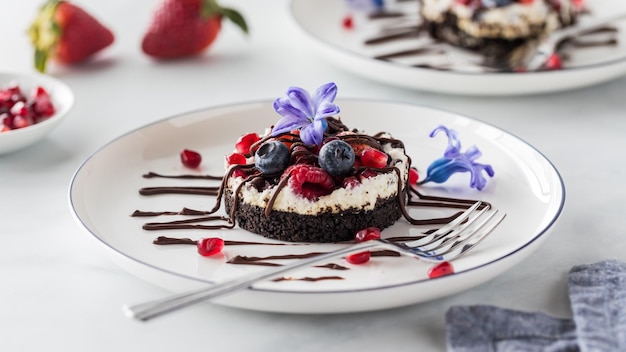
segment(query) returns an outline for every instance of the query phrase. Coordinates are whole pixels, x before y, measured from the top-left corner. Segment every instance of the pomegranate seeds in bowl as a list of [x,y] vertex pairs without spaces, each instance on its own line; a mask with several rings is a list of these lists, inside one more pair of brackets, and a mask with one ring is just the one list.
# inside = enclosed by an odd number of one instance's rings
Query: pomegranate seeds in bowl
[[20,87],[17,82],[12,82],[7,86],[0,89],[0,121],[2,124],[0,128],[0,132],[4,132],[16,129],[28,127],[44,120],[54,115],[55,109],[49,94],[45,88],[38,86],[32,91],[30,95],[26,95]]
[[4,73],[0,72],[0,154],[6,154],[30,145],[41,139],[55,127],[73,106],[74,98],[70,89],[62,82],[50,76],[39,74],[32,74]]

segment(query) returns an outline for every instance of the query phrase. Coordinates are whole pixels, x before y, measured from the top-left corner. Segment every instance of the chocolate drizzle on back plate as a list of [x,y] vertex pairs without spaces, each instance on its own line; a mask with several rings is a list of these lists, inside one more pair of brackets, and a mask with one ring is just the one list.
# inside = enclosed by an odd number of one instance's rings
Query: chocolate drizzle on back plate
[[[366,52],[371,52],[372,58],[418,68],[424,68],[443,71],[492,72],[510,72],[516,70],[511,65],[512,59],[531,46],[526,39],[505,40],[496,38],[486,41],[471,37],[455,28],[457,19],[449,16],[441,23],[429,22],[425,24],[418,15],[419,0],[404,0],[395,6],[391,5],[371,16],[364,16],[365,37],[362,42]],[[575,51],[596,47],[609,47],[617,45],[616,28],[609,26],[600,30],[584,33],[577,37],[568,39],[562,42],[559,49],[565,70],[567,68],[567,62]],[[485,9],[475,11],[474,16],[481,17]]]

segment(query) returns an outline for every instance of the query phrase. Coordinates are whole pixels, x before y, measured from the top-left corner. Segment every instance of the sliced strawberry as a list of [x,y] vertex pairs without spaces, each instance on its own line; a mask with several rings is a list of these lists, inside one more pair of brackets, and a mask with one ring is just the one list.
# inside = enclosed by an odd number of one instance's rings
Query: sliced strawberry
[[92,16],[81,8],[67,1],[57,0],[49,0],[42,6],[36,19],[29,29],[29,33],[32,43],[35,48],[35,68],[41,72],[45,72],[47,60],[51,58],[62,64],[73,64],[84,61],[97,52],[112,44],[114,40],[113,33]]
[[285,174],[290,174],[291,176],[288,182],[289,185],[295,193],[309,200],[315,200],[322,196],[332,193],[335,187],[335,183],[333,179],[324,169],[306,164],[297,164],[292,166],[285,171]]

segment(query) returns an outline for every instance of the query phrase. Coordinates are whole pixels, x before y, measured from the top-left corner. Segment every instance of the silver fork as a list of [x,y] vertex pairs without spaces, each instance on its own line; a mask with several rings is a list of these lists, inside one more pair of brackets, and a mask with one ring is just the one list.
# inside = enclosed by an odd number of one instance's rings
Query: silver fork
[[411,242],[401,244],[382,239],[378,239],[359,243],[334,251],[321,254],[311,258],[303,259],[288,265],[266,270],[204,288],[140,304],[123,306],[123,309],[127,316],[141,321],[146,321],[171,312],[205,301],[209,300],[251,287],[254,283],[277,278],[290,271],[300,268],[311,266],[323,261],[376,247],[392,248],[406,254],[428,261],[437,262],[453,260],[465,254],[483,240],[503,220],[505,216],[485,203],[477,202],[455,219],[432,233],[422,236]]

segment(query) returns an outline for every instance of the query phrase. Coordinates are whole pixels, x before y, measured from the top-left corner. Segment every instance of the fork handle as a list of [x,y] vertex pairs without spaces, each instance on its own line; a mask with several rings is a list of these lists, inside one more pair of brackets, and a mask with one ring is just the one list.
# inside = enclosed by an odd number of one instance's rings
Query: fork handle
[[299,260],[291,264],[250,274],[243,277],[221,283],[205,288],[135,305],[127,305],[122,308],[128,317],[143,321],[147,321],[162,315],[179,310],[183,308],[232,293],[244,289],[251,287],[254,283],[276,278],[287,272],[304,267],[310,266],[326,260],[375,247],[387,244],[386,240],[381,240],[377,239],[352,245],[341,249],[330,252],[317,255],[313,257]]

